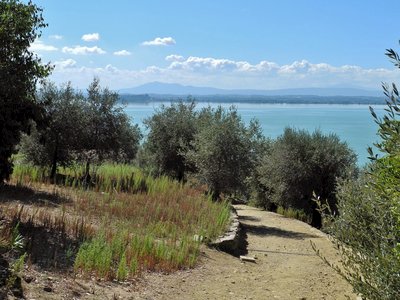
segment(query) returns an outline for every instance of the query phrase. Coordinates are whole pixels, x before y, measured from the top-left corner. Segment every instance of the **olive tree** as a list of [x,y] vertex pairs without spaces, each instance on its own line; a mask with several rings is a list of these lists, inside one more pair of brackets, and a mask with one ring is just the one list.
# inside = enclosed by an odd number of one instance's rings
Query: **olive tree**
[[201,182],[206,184],[214,199],[218,199],[222,193],[227,194],[244,193],[247,187],[246,180],[251,174],[256,160],[258,143],[262,140],[262,136],[260,132],[260,128],[257,122],[253,120],[248,126],[242,121],[240,116],[234,107],[227,109],[220,107],[216,109],[209,107],[201,111],[198,118],[199,130],[195,135],[190,148],[184,155],[187,161],[195,167],[196,175]]
[[180,101],[169,106],[162,105],[154,115],[144,121],[149,131],[146,142],[143,147],[143,154],[158,174],[165,174],[179,180],[184,180],[187,172],[193,171],[193,166],[187,162],[184,152],[188,150],[191,146],[190,144],[193,140],[198,129],[197,124],[197,114],[195,110],[196,105],[194,101],[186,102]]
[[136,154],[141,136],[140,131],[137,125],[132,125],[130,119],[124,111],[120,103],[118,94],[100,87],[99,80],[95,78],[88,90],[88,95],[84,96],[81,92],[74,90],[69,83],[59,88],[50,83],[45,83],[40,90],[38,97],[46,103],[44,107],[45,114],[48,120],[46,127],[34,130],[30,136],[24,136],[21,145],[21,151],[29,161],[39,165],[51,167],[50,177],[54,178],[59,165],[65,166],[74,161],[86,162],[86,177],[88,176],[91,162],[97,162],[105,160],[121,161],[125,162],[133,160]]
[[77,149],[78,159],[86,162],[86,178],[89,174],[90,163],[94,161],[102,161],[106,159],[115,160],[129,161],[135,158],[137,152],[141,134],[138,126],[132,124],[130,119],[125,112],[123,105],[120,104],[118,93],[112,91],[107,88],[102,88],[98,78],[94,78],[87,91],[87,97],[83,100],[85,101],[83,117],[84,129],[80,134],[82,135],[82,141]]
[[20,151],[24,154],[26,159],[36,165],[47,166],[51,166],[50,179],[55,177],[58,165],[67,166],[73,158],[72,154],[83,142],[82,132],[86,129],[84,114],[84,106],[85,104],[83,94],[74,90],[70,83],[58,88],[53,84],[49,82],[45,82],[39,90],[37,96],[45,105],[43,106],[47,122],[45,128],[37,128],[34,125],[30,135],[24,135],[21,141]]
[[320,215],[316,209],[316,203],[312,200],[314,192],[323,199],[327,199],[334,210],[336,200],[335,195],[337,180],[352,177],[356,170],[356,156],[352,150],[334,134],[325,135],[317,130],[311,134],[304,130],[298,130],[286,128],[283,135],[277,138],[272,144],[268,152],[264,155],[257,168],[259,184],[264,188],[264,201],[279,206],[301,210],[312,217],[312,224],[317,227],[321,227],[321,220]]

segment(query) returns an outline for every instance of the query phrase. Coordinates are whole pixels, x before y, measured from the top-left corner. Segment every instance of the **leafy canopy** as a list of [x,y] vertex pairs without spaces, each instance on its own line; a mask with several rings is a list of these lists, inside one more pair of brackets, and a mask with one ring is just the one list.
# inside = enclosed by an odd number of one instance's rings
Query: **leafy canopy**
[[199,114],[198,123],[199,130],[195,135],[189,150],[185,152],[185,157],[195,168],[196,172],[195,176],[202,182],[206,184],[216,200],[221,193],[230,194],[244,194],[247,187],[246,182],[248,177],[250,177],[256,161],[258,145],[263,142],[263,139],[259,125],[256,121],[252,121],[246,126],[235,108],[224,109],[221,106],[215,109],[209,107],[202,110]]
[[356,169],[356,156],[352,150],[334,134],[324,135],[318,130],[312,133],[302,130],[286,128],[283,135],[279,137],[271,145],[269,149],[262,158],[256,170],[256,175],[259,186],[259,191],[263,194],[258,196],[265,202],[263,206],[267,207],[272,205],[301,210],[312,217],[313,226],[320,227],[321,223],[320,215],[316,211],[316,204],[312,200],[314,192],[322,198],[328,200],[331,207],[335,207],[336,200],[335,193],[338,178],[348,178]]
[[15,151],[15,146],[19,143],[21,131],[29,131],[29,123],[31,119],[42,122],[42,110],[40,105],[35,96],[35,91],[38,80],[47,76],[51,70],[51,66],[42,64],[40,58],[29,50],[29,46],[39,37],[43,28],[47,26],[44,22],[42,15],[42,10],[31,2],[27,4],[17,0],[1,0],[0,5],[0,121],[0,183],[4,179],[8,178],[12,170],[11,156]]
[[141,135],[137,125],[132,125],[129,118],[124,111],[122,106],[118,101],[119,95],[101,87],[98,79],[94,79],[88,90],[88,97],[72,88],[69,83],[59,88],[50,83],[45,83],[41,88],[38,94],[38,98],[45,102],[44,110],[48,121],[46,127],[33,130],[31,134],[23,137],[21,145],[21,151],[30,162],[42,166],[51,166],[50,178],[54,178],[58,165],[65,166],[75,161],[95,162],[107,159],[126,162],[134,160]]

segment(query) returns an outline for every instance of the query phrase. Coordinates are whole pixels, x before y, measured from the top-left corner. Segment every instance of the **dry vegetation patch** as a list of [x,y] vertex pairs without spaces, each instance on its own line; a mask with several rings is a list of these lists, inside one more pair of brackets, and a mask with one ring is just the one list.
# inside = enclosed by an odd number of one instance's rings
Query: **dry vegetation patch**
[[124,165],[106,165],[96,168],[89,185],[82,185],[78,168],[64,170],[63,181],[54,186],[46,180],[45,172],[39,168],[28,166],[17,166],[10,182],[1,194],[1,215],[13,224],[21,223],[21,232],[25,235],[29,262],[59,268],[63,261],[65,269],[73,270],[77,276],[124,280],[136,277],[145,270],[168,272],[175,270],[194,266],[198,258],[200,243],[216,237],[224,231],[230,216],[230,208],[226,202],[214,202],[201,190],[197,190],[164,177],[155,178],[146,175],[136,168]]

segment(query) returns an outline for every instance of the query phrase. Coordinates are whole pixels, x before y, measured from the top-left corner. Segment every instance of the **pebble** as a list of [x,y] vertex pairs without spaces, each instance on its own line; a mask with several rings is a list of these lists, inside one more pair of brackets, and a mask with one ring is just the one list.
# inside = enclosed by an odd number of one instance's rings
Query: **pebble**
[[33,281],[34,281],[34,277],[28,275],[24,275],[26,276],[23,276],[24,281],[29,284],[30,283]]
[[50,286],[46,286],[42,289],[47,292],[52,292],[53,290]]

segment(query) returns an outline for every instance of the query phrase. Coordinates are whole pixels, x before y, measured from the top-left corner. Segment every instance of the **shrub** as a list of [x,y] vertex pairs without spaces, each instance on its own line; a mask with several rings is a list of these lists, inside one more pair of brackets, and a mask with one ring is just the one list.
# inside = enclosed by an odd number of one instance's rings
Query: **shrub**
[[[386,114],[380,119],[371,108],[372,116],[379,127],[378,131],[381,141],[374,145],[381,151],[381,156],[375,155],[370,147],[369,151],[372,162],[367,173],[357,181],[343,181],[338,188],[338,217],[328,219],[331,223],[329,230],[335,238],[334,242],[341,255],[343,264],[342,268],[335,267],[352,285],[355,291],[364,299],[400,299],[400,191],[399,187],[400,177],[400,119],[400,104],[399,93],[394,83],[391,89],[386,85],[383,86],[387,100]],[[400,66],[399,56],[392,50],[388,50],[386,54],[394,61],[396,66]]]
[[256,171],[258,183],[258,203],[262,203],[264,207],[270,207],[274,204],[289,209],[303,210],[305,214],[312,215],[312,225],[320,228],[321,222],[320,214],[316,210],[316,205],[312,198],[313,191],[322,198],[328,200],[331,207],[335,208],[336,199],[335,194],[336,183],[338,178],[347,178],[353,175],[356,169],[356,156],[352,150],[334,134],[324,135],[318,130],[311,134],[306,131],[286,128],[283,135],[273,142],[270,148],[262,158]]

